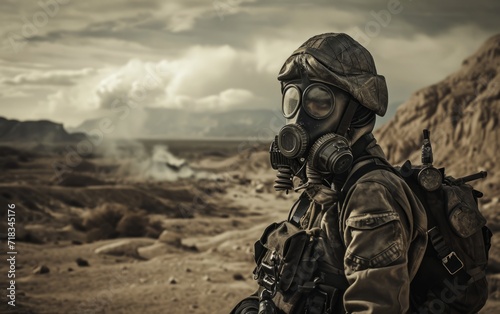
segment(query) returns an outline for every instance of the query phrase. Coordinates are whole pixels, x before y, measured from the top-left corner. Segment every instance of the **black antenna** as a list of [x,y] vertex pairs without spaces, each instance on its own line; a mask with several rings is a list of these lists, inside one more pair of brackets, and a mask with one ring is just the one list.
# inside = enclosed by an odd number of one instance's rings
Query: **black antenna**
[[424,141],[423,141],[421,157],[422,163],[424,165],[432,165],[433,161],[433,155],[432,148],[430,140],[430,133],[428,129],[424,129],[423,132]]

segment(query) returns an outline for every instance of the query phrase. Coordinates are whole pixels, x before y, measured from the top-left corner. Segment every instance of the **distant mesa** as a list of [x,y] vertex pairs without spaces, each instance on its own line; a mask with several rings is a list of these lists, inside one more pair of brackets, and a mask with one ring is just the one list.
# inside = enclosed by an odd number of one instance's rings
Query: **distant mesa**
[[107,118],[113,120],[113,131],[109,133],[109,137],[142,139],[146,138],[184,138],[201,139],[240,138],[257,137],[261,139],[272,139],[282,125],[286,122],[278,109],[279,104],[272,104],[267,108],[235,109],[224,111],[214,111],[210,110],[197,112],[184,109],[162,108],[148,108],[134,109],[129,116],[122,119],[116,116],[110,116],[86,120],[76,127],[67,129],[72,132],[82,132],[87,133],[98,128],[101,120]]
[[42,142],[46,143],[59,142],[73,142],[86,139],[86,135],[82,133],[68,133],[64,128],[62,124],[52,122],[47,120],[29,121],[10,120],[0,116],[0,142],[11,142],[15,143],[24,142]]

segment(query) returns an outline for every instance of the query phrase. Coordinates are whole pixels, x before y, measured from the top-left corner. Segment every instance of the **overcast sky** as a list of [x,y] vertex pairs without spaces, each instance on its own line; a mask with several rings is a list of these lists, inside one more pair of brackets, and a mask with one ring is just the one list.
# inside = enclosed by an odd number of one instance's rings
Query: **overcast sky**
[[44,0],[37,1],[5,0],[0,2],[0,116],[19,119],[51,119],[73,127],[85,119],[104,114],[121,103],[129,102],[130,106],[182,108],[189,110],[226,110],[232,108],[279,108],[281,96],[276,76],[285,59],[308,38],[316,34],[328,32],[346,32],[368,48],[374,57],[379,73],[385,76],[388,83],[390,106],[397,106],[418,89],[439,81],[459,68],[462,60],[475,51],[488,37],[500,32],[500,1],[432,0],[373,1],[345,0],[328,1],[268,0],[194,0],[162,1],[158,0],[108,1]]

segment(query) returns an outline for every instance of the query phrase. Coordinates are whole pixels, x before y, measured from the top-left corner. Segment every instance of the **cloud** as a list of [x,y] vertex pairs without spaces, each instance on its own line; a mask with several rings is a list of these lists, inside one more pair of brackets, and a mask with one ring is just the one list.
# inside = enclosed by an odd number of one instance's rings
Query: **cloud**
[[370,41],[369,50],[374,56],[378,72],[386,77],[390,96],[390,103],[400,104],[408,98],[410,94],[421,88],[438,82],[459,69],[464,59],[475,52],[484,42],[481,30],[476,27],[463,26],[453,28],[449,32],[436,36],[420,34],[408,39],[401,38],[381,37]]
[[242,89],[228,89],[221,92],[217,95],[212,95],[199,99],[195,103],[197,109],[202,110],[225,109],[237,107],[243,104],[249,104],[256,99],[255,95],[250,91]]
[[272,75],[277,75],[280,69],[284,62],[293,51],[298,48],[298,40],[282,39],[278,38],[273,40],[267,39],[257,40],[255,46],[255,56],[257,64],[257,70],[260,72],[266,72]]
[[[134,59],[119,67],[106,67],[100,69],[70,88],[58,91],[48,96],[45,102],[53,112],[62,112],[62,108],[72,107],[79,111],[112,110],[117,107],[126,105],[133,108],[159,107],[184,109],[188,111],[211,110],[224,110],[236,108],[278,108],[280,100],[279,84],[276,79],[277,72],[286,59],[305,39],[295,40],[277,38],[273,40],[256,40],[251,49],[238,49],[229,45],[215,46],[194,45],[177,57],[151,62]],[[423,34],[410,39],[381,37],[371,40],[369,49],[374,56],[379,73],[386,77],[392,102],[403,101],[415,90],[440,80],[459,67],[464,57],[472,53],[481,42],[477,34],[480,30],[463,27],[454,29],[449,34],[434,37]],[[459,40],[464,33],[466,39]],[[425,58],[415,59],[424,54]]]
[[163,19],[167,21],[166,24],[166,29],[174,33],[176,33],[192,29],[196,22],[196,20],[206,13],[206,7],[186,7],[185,4],[175,3],[169,3],[165,3],[161,11],[163,11],[156,15],[161,15]]
[[138,59],[133,59],[121,68],[107,70],[108,74],[100,80],[95,88],[91,91],[97,102],[94,106],[103,109],[111,109],[115,107],[120,103],[126,102],[129,100],[133,101],[135,106],[148,106],[155,105],[156,99],[158,97],[164,96],[165,92],[165,88],[160,67],[161,63],[144,62]]
[[[376,20],[374,14],[388,9],[389,0],[360,1],[344,0],[318,0],[314,1],[292,0],[217,0],[213,1],[191,0],[182,1],[134,0],[124,2],[119,0],[95,1],[70,1],[33,36],[28,36],[22,50],[14,54],[11,49],[0,49],[0,79],[2,87],[2,105],[12,113],[19,107],[16,117],[21,118],[34,112],[41,117],[72,121],[111,110],[118,105],[128,104],[138,107],[159,107],[220,110],[238,107],[258,107],[279,108],[281,97],[276,75],[286,58],[309,37],[323,32],[346,32],[351,35]],[[401,0],[402,13],[390,15],[390,23],[370,38],[367,48],[374,56],[379,72],[387,77],[391,102],[403,101],[415,90],[440,80],[459,67],[462,60],[473,52],[486,39],[498,30],[500,26],[496,14],[500,8],[500,2],[484,0],[474,2],[462,0],[424,1]],[[22,35],[22,26],[42,9],[37,2],[17,1],[0,5],[0,36],[7,40],[11,32]],[[84,73],[90,66],[95,70]]]
[[173,108],[182,108],[188,110],[224,110],[229,108],[246,107],[255,108],[263,105],[264,101],[259,95],[258,84],[249,80],[258,80],[259,76],[268,77],[269,73],[259,73],[257,64],[258,60],[257,55],[249,52],[239,51],[229,46],[194,46],[183,55],[178,58],[165,59],[157,62],[147,62],[137,59],[133,59],[121,67],[103,68],[80,84],[64,90],[60,90],[48,96],[46,102],[51,111],[56,111],[60,108],[71,106],[81,111],[97,110],[109,110],[126,105],[132,108],[158,107]]
[[1,97],[12,98],[24,98],[28,96],[29,96],[29,94],[23,91],[19,90],[13,90],[9,89],[11,90],[6,90],[2,91]]
[[10,79],[3,79],[0,83],[8,85],[74,85],[77,79],[91,75],[95,73],[95,70],[92,68],[86,68],[78,70],[63,70],[41,71],[33,71],[25,73],[20,74]]
[[[31,36],[26,40],[40,42],[49,42],[88,38],[106,38],[138,43],[149,47],[166,48],[173,44],[180,49],[185,49],[193,43],[240,46],[248,43],[248,39],[263,38],[271,38],[278,34],[286,34],[288,39],[320,32],[345,30],[355,27],[364,28],[366,23],[374,19],[373,15],[388,9],[390,3],[398,3],[402,9],[401,13],[391,15],[391,25],[384,30],[386,36],[406,37],[421,33],[436,35],[446,32],[455,27],[470,24],[491,32],[498,31],[499,24],[496,14],[500,9],[500,2],[491,0],[466,1],[448,0],[430,2],[426,1],[393,0],[354,1],[348,0],[317,0],[311,3],[300,0],[281,1],[229,0],[202,1],[198,0],[172,1],[166,2],[158,0],[130,1],[125,2],[114,0],[105,2],[91,1],[84,2],[74,1],[61,7],[58,13],[35,36]],[[21,14],[7,23],[2,37],[7,37],[8,33],[13,31],[19,33],[23,25],[23,15],[29,19],[37,12],[43,12],[40,6],[32,3],[16,1],[16,4],[10,4],[3,17],[11,19],[16,6]]]

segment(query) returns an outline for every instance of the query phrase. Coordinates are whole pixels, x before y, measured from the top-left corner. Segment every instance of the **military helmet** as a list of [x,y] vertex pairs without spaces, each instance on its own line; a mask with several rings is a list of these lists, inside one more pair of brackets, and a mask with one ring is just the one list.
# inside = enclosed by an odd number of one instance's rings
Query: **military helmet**
[[363,106],[373,111],[380,116],[385,115],[388,104],[388,93],[385,78],[377,73],[373,58],[366,48],[345,33],[326,33],[310,38],[296,50],[286,61],[279,72],[278,79],[283,82],[300,79],[305,72],[309,79],[333,85],[349,93]]

